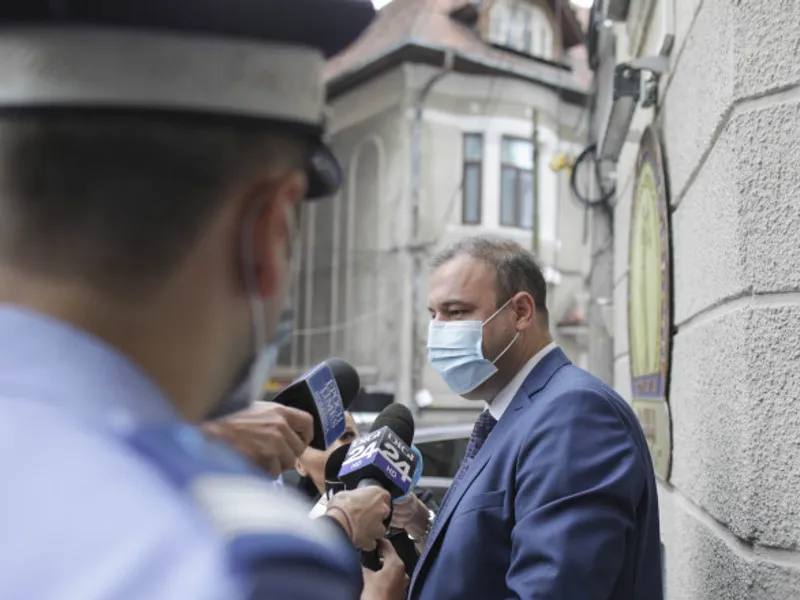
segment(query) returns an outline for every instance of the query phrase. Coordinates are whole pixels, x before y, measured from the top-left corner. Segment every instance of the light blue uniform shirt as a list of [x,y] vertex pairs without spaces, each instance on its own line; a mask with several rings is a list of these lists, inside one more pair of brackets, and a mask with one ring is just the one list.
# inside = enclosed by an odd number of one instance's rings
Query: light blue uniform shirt
[[0,471],[4,479],[0,501],[0,598],[86,600],[101,598],[150,598],[154,599],[237,598],[237,583],[226,571],[223,546],[206,520],[170,487],[163,478],[117,439],[136,425],[172,421],[179,419],[156,386],[127,360],[96,339],[53,319],[14,308],[0,305]]
[[0,471],[3,477],[0,498],[0,598],[19,600],[60,600],[131,599],[162,600],[233,599],[243,597],[245,585],[230,573],[222,539],[189,498],[177,492],[158,471],[121,440],[135,427],[174,423],[180,420],[159,389],[127,359],[97,339],[56,320],[7,305],[0,305]]

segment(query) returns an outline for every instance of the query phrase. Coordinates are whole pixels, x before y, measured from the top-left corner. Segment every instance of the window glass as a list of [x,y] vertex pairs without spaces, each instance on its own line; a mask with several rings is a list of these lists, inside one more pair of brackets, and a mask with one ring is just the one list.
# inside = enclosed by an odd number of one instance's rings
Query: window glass
[[502,160],[503,164],[523,169],[533,169],[533,146],[531,141],[519,139],[503,139]]
[[490,27],[490,38],[492,42],[499,44],[504,44],[508,35],[508,29],[509,19],[508,8],[504,2],[498,2],[491,8]]
[[533,171],[520,171],[519,174],[520,226],[529,229],[533,229],[534,221],[534,192]]
[[501,195],[500,218],[500,224],[504,226],[516,226],[516,168],[503,166],[501,174]]
[[553,55],[553,33],[550,25],[546,18],[542,15],[538,25],[538,35],[540,47],[538,55],[546,59],[552,59]]
[[553,56],[553,34],[552,25],[546,14],[540,7],[531,5],[522,0],[502,0],[494,3],[491,11],[489,37],[493,43],[511,48],[524,53],[551,60]]
[[481,219],[482,181],[483,135],[474,133],[466,133],[463,138],[463,150],[462,199],[462,222],[468,224],[479,224]]
[[483,149],[483,142],[482,135],[478,134],[466,134],[464,137],[464,157],[465,161],[479,161],[482,159]]
[[476,224],[480,222],[480,204],[481,192],[480,188],[481,184],[480,169],[479,165],[466,165],[464,173],[464,188],[463,193],[464,197],[463,208],[463,222],[469,224]]

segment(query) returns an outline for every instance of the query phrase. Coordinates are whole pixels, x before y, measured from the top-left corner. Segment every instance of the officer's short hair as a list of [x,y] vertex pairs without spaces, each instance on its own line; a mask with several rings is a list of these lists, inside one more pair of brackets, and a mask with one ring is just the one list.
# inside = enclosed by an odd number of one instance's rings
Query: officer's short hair
[[307,147],[301,138],[276,131],[256,131],[225,122],[176,121],[145,115],[67,113],[0,118],[0,262],[64,279],[80,280],[126,294],[144,290],[170,273],[195,244],[237,180],[260,168],[302,168],[307,160]]
[[464,238],[447,247],[436,255],[432,262],[432,268],[435,269],[459,256],[466,255],[487,263],[494,271],[496,275],[495,283],[496,305],[501,306],[517,293],[526,292],[532,296],[538,314],[542,316],[543,322],[547,322],[547,310],[546,306],[547,286],[543,273],[533,254],[514,241],[505,238],[485,235]]

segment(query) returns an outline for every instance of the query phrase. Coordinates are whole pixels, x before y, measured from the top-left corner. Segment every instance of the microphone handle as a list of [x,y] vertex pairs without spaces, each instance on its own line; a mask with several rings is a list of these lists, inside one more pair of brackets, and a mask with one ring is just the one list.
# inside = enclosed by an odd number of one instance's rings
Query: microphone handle
[[374,551],[361,551],[361,564],[368,569],[375,571],[379,571],[382,565],[377,547]]
[[[361,551],[361,564],[365,567],[373,571],[379,571],[382,565],[377,547],[374,551]],[[364,478],[358,482],[356,488],[358,489],[370,486],[377,486],[383,488],[382,484],[377,480],[370,478]],[[384,523],[388,526],[391,521],[391,513]]]

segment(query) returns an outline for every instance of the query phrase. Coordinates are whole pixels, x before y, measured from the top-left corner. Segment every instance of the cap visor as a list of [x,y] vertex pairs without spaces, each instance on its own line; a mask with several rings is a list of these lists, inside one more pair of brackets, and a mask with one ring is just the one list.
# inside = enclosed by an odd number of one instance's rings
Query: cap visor
[[315,200],[335,195],[342,186],[342,171],[339,162],[328,147],[323,142],[319,142],[312,150],[307,172],[309,185],[307,196],[307,200]]

